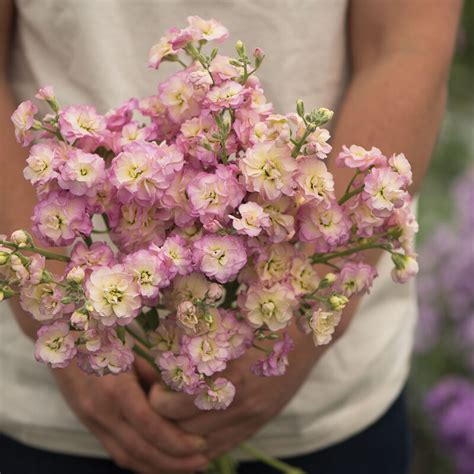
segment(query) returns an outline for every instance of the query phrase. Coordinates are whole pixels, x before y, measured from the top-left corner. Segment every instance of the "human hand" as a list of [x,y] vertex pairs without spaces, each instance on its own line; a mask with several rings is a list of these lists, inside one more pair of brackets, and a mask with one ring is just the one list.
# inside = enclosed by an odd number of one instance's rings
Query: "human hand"
[[172,422],[166,420],[152,409],[144,391],[140,385],[135,372],[99,377],[85,374],[74,365],[67,368],[53,370],[57,383],[67,402],[79,418],[98,439],[113,459],[119,466],[139,473],[182,474],[191,474],[197,470],[206,468],[208,460],[202,453],[206,444],[202,437],[186,433]]
[[226,410],[204,412],[195,407],[192,396],[177,392],[171,392],[159,384],[154,384],[150,392],[150,403],[158,413],[168,419],[177,421],[178,425],[187,432],[198,434],[206,437],[209,448],[205,455],[212,459],[230,450],[255,433],[280,412],[296,393],[324,349],[314,347],[311,339],[295,331],[292,335],[296,340],[295,349],[289,356],[290,362],[285,375],[277,377],[259,377],[250,372],[249,367],[263,355],[256,350],[249,350],[245,356],[230,363],[223,375],[236,386],[236,395],[234,401]]

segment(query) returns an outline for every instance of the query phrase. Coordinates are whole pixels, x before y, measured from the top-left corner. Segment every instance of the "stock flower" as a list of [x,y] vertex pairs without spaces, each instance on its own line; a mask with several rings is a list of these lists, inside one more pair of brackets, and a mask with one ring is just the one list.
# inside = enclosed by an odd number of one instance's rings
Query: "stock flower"
[[177,307],[176,316],[178,325],[185,330],[190,330],[192,334],[192,332],[197,332],[197,327],[199,323],[198,312],[197,308],[192,301],[182,301]]
[[251,367],[251,371],[258,376],[280,376],[284,374],[289,363],[288,360],[288,355],[294,348],[294,344],[288,333],[285,332],[282,339],[275,343],[269,355],[264,360],[260,360]]
[[352,296],[354,294],[368,291],[372,285],[374,278],[378,275],[375,267],[362,263],[349,262],[344,264],[339,274],[334,288],[339,291],[344,295],[348,297]]
[[207,277],[215,279],[220,283],[225,283],[233,279],[243,267],[247,260],[245,248],[240,238],[232,236],[220,236],[208,234],[203,237],[194,243],[193,258],[199,268]]
[[270,226],[265,230],[272,242],[277,243],[290,240],[295,235],[295,220],[292,214],[292,201],[287,196],[283,196],[274,201],[266,202],[262,199],[258,199],[258,201],[268,215],[270,220]]
[[76,354],[75,340],[73,335],[70,333],[68,324],[63,322],[58,321],[48,326],[44,326],[39,329],[37,335],[38,337],[35,344],[35,356],[37,360],[48,364],[53,368],[62,368],[66,367]]
[[102,184],[105,179],[105,162],[101,157],[95,154],[85,153],[78,149],[71,152],[68,159],[61,168],[58,183],[61,188],[68,190],[74,195],[78,196],[87,195],[94,195],[96,187]]
[[320,278],[314,267],[311,264],[308,259],[300,257],[294,257],[291,263],[289,281],[289,282],[296,296],[298,296],[310,293],[316,290],[319,284]]
[[364,180],[364,194],[367,198],[367,202],[371,208],[378,212],[392,212],[394,209],[402,206],[405,199],[407,199],[407,193],[403,188],[405,185],[405,180],[397,173],[388,168],[373,168]]
[[334,199],[334,180],[332,174],[327,169],[326,165],[318,159],[307,157],[298,161],[298,170],[295,177],[295,181],[299,186],[305,196],[319,201],[327,199]]
[[204,300],[209,289],[210,283],[201,273],[196,272],[183,276],[177,276],[173,281],[171,294],[167,294],[165,301],[170,307],[174,309],[183,301],[192,301],[197,299]]
[[34,185],[39,184],[45,184],[58,176],[57,170],[59,163],[56,154],[55,147],[47,143],[32,145],[29,156],[27,159],[28,166],[23,171],[24,177]]
[[337,312],[323,311],[322,309],[318,309],[313,312],[309,321],[309,325],[312,331],[313,339],[315,346],[324,345],[328,344],[332,340],[335,330],[341,319],[341,312]]
[[161,267],[161,263],[159,257],[153,252],[142,249],[126,256],[123,262],[125,267],[126,272],[132,275],[134,280],[138,286],[141,296],[149,298],[153,298],[157,296],[160,288],[167,280]]
[[33,318],[40,322],[52,320],[60,318],[67,308],[61,301],[65,295],[64,290],[59,287],[54,283],[42,283],[36,284],[29,282],[21,286],[20,295],[20,303],[22,308],[33,316]]
[[228,354],[229,360],[237,359],[243,355],[252,345],[254,337],[253,331],[245,321],[239,321],[236,317],[234,311],[219,309],[220,319],[220,326],[218,330],[223,336],[228,343]]
[[132,351],[127,347],[122,344],[120,340],[115,340],[115,341],[106,345],[101,345],[100,349],[89,354],[88,357],[88,363],[92,371],[98,375],[104,375],[109,373],[113,374],[117,374],[128,371],[131,368],[134,358]]
[[196,367],[198,372],[205,375],[210,376],[225,369],[228,358],[229,360],[228,349],[228,343],[219,338],[213,337],[212,333],[204,335],[192,337],[184,336],[183,343],[185,346],[185,350]]
[[189,274],[193,270],[192,259],[192,250],[183,238],[178,235],[174,235],[167,238],[163,245],[158,252],[166,267],[172,279],[176,274],[183,275]]
[[198,376],[189,358],[184,355],[179,355],[177,356],[171,352],[167,351],[160,355],[157,361],[157,363],[161,370],[161,376],[166,384],[174,390],[179,391],[184,391],[190,394],[194,393],[200,381]]
[[297,236],[304,242],[314,243],[316,252],[328,252],[334,249],[338,245],[345,243],[350,238],[350,222],[340,206],[335,201],[330,203],[326,202],[321,202],[316,204],[312,202],[301,207],[298,212],[299,231]]
[[261,327],[265,324],[271,331],[277,331],[287,327],[292,317],[296,302],[293,293],[287,286],[278,283],[269,288],[255,286],[251,286],[248,290],[246,295],[242,299],[241,308],[251,326],[257,328]]
[[188,183],[186,190],[191,206],[194,215],[201,217],[210,216],[225,217],[237,207],[243,198],[244,193],[236,179],[234,171],[223,165],[218,165],[213,173],[208,173],[202,172],[196,175],[194,179]]
[[19,104],[19,105],[12,115],[11,119],[15,127],[15,135],[18,142],[23,146],[28,146],[35,136],[30,132],[35,122],[34,117],[38,111],[38,109],[31,101],[27,100]]
[[85,245],[82,241],[76,243],[71,252],[71,257],[70,268],[77,266],[84,267],[88,269],[99,266],[109,266],[114,260],[114,255],[112,250],[105,242],[95,242],[90,246]]
[[254,237],[261,233],[262,229],[270,226],[270,219],[268,215],[259,204],[251,201],[240,205],[238,209],[241,217],[229,216],[232,220],[232,224],[239,234],[243,234]]
[[97,113],[94,107],[86,105],[79,106],[71,106],[64,108],[60,114],[59,123],[60,131],[63,137],[71,143],[78,139],[86,137],[96,137],[102,134],[106,127],[106,123],[105,118]]
[[386,164],[386,159],[378,148],[372,147],[372,150],[367,150],[362,147],[355,145],[348,147],[343,144],[342,150],[336,158],[336,163],[340,166],[344,165],[350,168],[355,168],[363,171],[374,165],[377,166],[382,166]]
[[264,199],[273,200],[277,199],[283,194],[292,195],[294,184],[293,175],[297,168],[297,163],[291,156],[288,146],[278,147],[271,143],[264,143],[253,146],[246,151],[245,157],[240,159],[239,164],[241,170],[248,190],[259,192]]
[[193,39],[196,41],[201,40],[211,41],[215,41],[220,42],[226,39],[229,35],[228,30],[220,23],[214,19],[206,20],[198,16],[189,16],[187,19],[189,25],[192,30],[197,32],[200,34]]
[[237,82],[229,80],[225,82],[221,85],[212,87],[208,93],[205,100],[204,105],[208,107],[211,111],[218,112],[224,109],[231,108],[237,108],[242,104],[246,96],[246,90],[242,85]]
[[412,175],[411,166],[409,162],[403,153],[399,154],[394,154],[389,158],[388,163],[392,170],[398,173],[404,180],[406,185],[412,185]]
[[419,270],[419,266],[417,261],[415,257],[411,255],[406,255],[398,253],[392,253],[392,260],[396,266],[392,270],[391,274],[392,278],[395,282],[401,283],[405,283],[417,274]]
[[51,192],[45,199],[40,201],[34,208],[33,223],[33,231],[48,244],[56,246],[70,245],[79,234],[88,235],[92,232],[92,225],[90,217],[86,211],[86,202],[82,199],[78,197],[69,198],[65,193]]
[[211,384],[197,396],[194,403],[200,410],[222,410],[227,408],[232,402],[235,395],[235,386],[228,380],[224,378],[219,378],[209,383]]
[[113,131],[119,131],[132,120],[134,110],[138,109],[138,100],[135,98],[131,98],[119,107],[115,109],[109,111],[105,116],[107,129]]
[[289,243],[273,244],[263,252],[259,258],[256,267],[257,272],[260,280],[266,284],[280,282],[286,279],[290,269],[291,261],[295,253],[294,249]]
[[120,325],[127,325],[137,316],[141,308],[141,303],[139,287],[134,280],[132,275],[127,273],[123,265],[118,264],[111,267],[100,267],[93,270],[86,284],[86,289],[88,298],[94,310],[94,315],[106,326],[110,326],[116,323]]
[[35,94],[35,98],[46,101],[51,102],[55,100],[56,99],[53,87],[51,86],[44,86],[38,90],[37,94]]

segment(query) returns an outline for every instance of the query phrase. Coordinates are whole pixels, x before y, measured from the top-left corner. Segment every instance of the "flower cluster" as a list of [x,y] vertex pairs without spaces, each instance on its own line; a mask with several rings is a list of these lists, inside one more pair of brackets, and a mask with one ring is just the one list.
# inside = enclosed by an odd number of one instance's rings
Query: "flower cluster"
[[[378,148],[344,147],[336,162],[355,171],[343,196],[336,197],[334,179],[325,161],[331,150],[325,125],[333,115],[325,107],[305,113],[303,102],[297,102],[296,112],[282,115],[273,110],[255,74],[265,57],[259,47],[249,56],[243,44],[237,41],[235,58],[220,55],[215,47],[207,56],[203,49],[208,42],[226,40],[228,30],[216,21],[193,16],[185,29],[172,28],[150,51],[149,65],[155,69],[168,60],[184,67],[160,84],[155,95],[130,100],[103,115],[87,104],[61,107],[51,87],[42,88],[36,97],[50,105],[51,113],[37,120],[38,108],[28,101],[20,105],[12,117],[20,143],[31,146],[24,175],[37,190],[38,202],[33,215],[33,232],[37,240],[47,246],[73,246],[69,258],[37,247],[26,232],[1,239],[0,257],[1,295],[7,297],[19,292],[23,308],[43,325],[38,335],[36,359],[61,368],[74,358],[85,371],[99,374],[126,371],[133,361],[133,351],[153,361],[168,386],[196,396],[196,405],[203,409],[227,408],[236,390],[220,373],[251,348],[264,351],[264,357],[250,368],[255,374],[266,376],[284,374],[293,345],[288,329],[294,324],[312,336],[316,346],[331,342],[348,301],[354,294],[368,291],[377,272],[364,262],[362,250],[380,248],[392,253],[394,281],[403,282],[418,272],[412,240],[418,226],[410,210],[411,167],[403,154],[385,156]],[[45,267],[45,257],[68,262],[63,275],[52,275]],[[103,217],[103,228],[94,227],[92,217]],[[101,233],[109,234],[111,245],[95,238]]]

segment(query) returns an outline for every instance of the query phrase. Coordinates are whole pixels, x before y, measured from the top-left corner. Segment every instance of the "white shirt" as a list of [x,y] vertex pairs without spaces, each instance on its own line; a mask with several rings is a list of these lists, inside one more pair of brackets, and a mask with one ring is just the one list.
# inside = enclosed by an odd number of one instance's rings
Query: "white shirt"
[[[52,84],[63,105],[86,103],[95,104],[101,113],[132,96],[139,97],[154,94],[158,82],[173,71],[173,65],[166,64],[157,72],[146,68],[147,53],[150,47],[171,26],[186,26],[186,16],[196,14],[206,18],[215,17],[230,29],[231,38],[222,51],[231,55],[236,39],[242,39],[249,49],[260,46],[267,56],[259,73],[268,99],[274,103],[276,113],[287,113],[294,110],[296,99],[303,99],[308,108],[324,106],[336,110],[345,88],[347,75],[346,26],[347,0],[40,0],[16,0],[18,12],[10,81],[18,100],[30,99],[40,86]],[[406,380],[416,317],[416,304],[413,284],[397,285],[390,280],[391,261],[384,257],[378,267],[379,276],[370,295],[365,297],[347,332],[322,358],[286,409],[253,437],[255,445],[274,455],[289,456],[305,453],[334,444],[364,429],[382,415],[399,393]],[[89,433],[64,402],[47,367],[36,362],[33,357],[33,343],[20,332],[7,305],[3,303],[0,307],[0,430],[27,444],[41,448],[80,455],[106,456],[98,441]]]

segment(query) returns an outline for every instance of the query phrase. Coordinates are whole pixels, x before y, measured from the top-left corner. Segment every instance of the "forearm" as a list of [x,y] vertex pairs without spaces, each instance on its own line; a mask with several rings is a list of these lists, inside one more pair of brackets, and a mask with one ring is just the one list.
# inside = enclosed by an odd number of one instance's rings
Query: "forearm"
[[[35,201],[35,195],[32,187],[23,177],[22,172],[25,165],[26,151],[19,146],[15,140],[13,128],[10,117],[16,106],[10,89],[6,79],[0,79],[0,143],[1,153],[0,157],[2,173],[0,173],[0,195],[2,222],[2,233],[10,234],[13,230],[20,229],[30,230],[31,224],[31,216]],[[22,310],[17,299],[9,301],[20,326],[24,333],[31,338],[35,338],[38,324]]]

